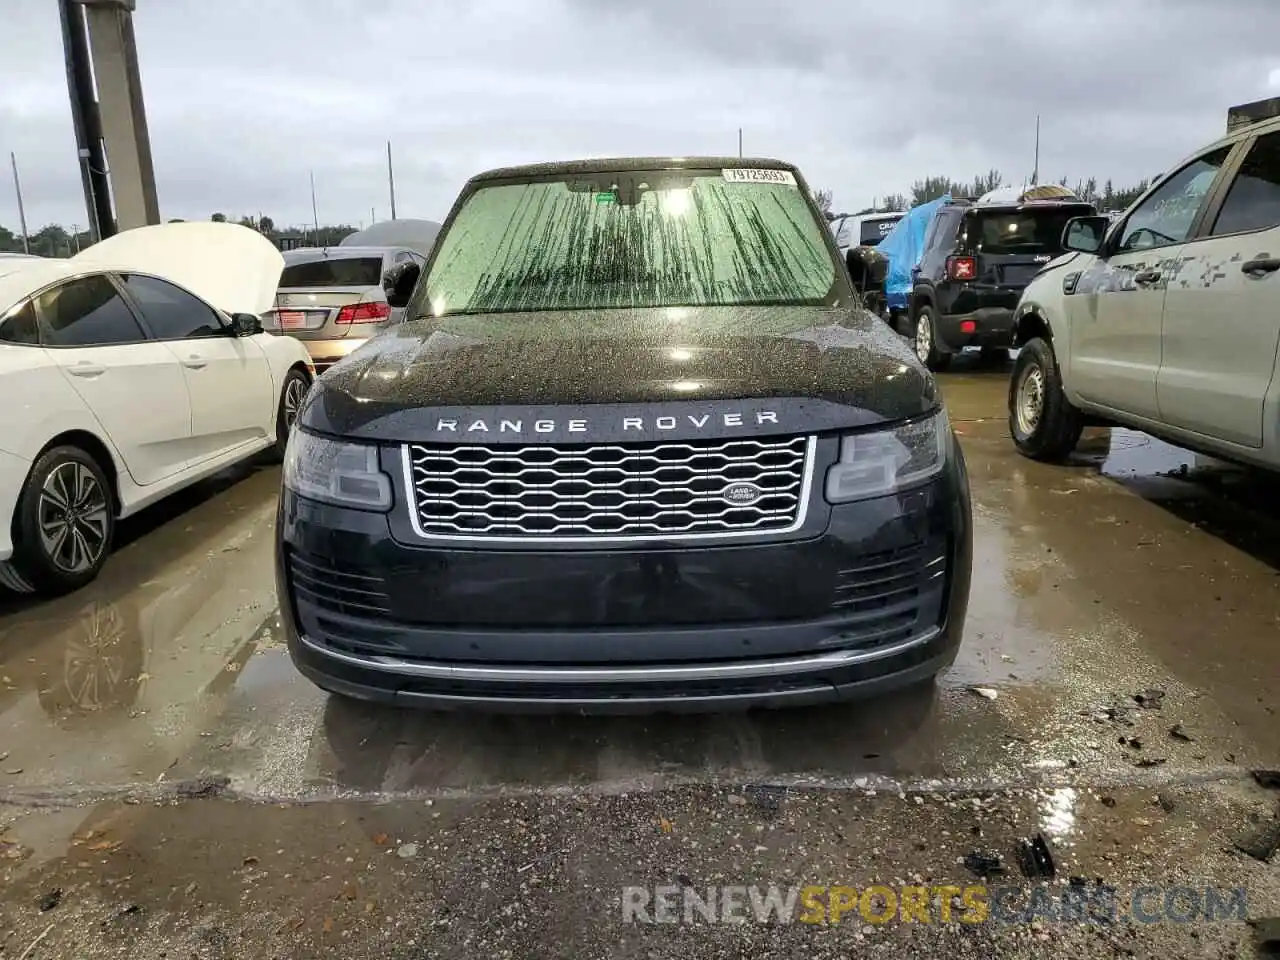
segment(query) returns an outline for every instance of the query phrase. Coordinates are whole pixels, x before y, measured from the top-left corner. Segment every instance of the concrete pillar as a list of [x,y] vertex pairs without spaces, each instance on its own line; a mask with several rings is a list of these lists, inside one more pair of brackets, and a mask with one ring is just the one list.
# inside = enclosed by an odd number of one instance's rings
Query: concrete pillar
[[118,229],[123,230],[161,223],[132,22],[133,0],[76,0],[84,5],[105,151]]

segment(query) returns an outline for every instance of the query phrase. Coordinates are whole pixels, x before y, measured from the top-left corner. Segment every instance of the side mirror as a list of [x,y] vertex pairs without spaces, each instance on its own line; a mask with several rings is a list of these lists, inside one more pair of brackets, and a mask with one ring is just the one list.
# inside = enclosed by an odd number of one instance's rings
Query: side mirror
[[1065,250],[1092,254],[1098,253],[1102,248],[1107,231],[1112,221],[1106,216],[1085,216],[1071,218],[1063,230],[1062,245]]
[[244,337],[261,334],[264,330],[260,317],[249,313],[236,313],[231,315],[231,324],[230,329],[233,336]]
[[382,279],[382,286],[386,296],[388,304],[393,308],[403,308],[408,304],[421,272],[421,268],[416,262],[408,261],[393,266],[385,273]]

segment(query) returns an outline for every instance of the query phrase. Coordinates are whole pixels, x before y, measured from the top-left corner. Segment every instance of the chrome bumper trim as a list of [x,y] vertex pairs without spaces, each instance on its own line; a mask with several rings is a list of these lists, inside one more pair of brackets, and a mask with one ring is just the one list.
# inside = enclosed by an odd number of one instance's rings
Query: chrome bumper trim
[[605,667],[488,666],[472,664],[463,665],[410,661],[379,655],[358,655],[335,651],[302,636],[301,643],[317,654],[354,667],[411,677],[444,680],[528,684],[621,683],[658,683],[666,681],[701,681],[784,676],[844,668],[889,658],[926,644],[939,637],[940,629],[936,627],[893,645],[867,650],[851,649],[783,659],[695,665],[656,665]]

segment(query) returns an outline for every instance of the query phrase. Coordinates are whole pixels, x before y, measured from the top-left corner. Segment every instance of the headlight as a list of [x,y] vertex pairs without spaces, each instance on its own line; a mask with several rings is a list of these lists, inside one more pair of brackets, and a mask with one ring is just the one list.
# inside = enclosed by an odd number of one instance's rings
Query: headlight
[[949,420],[943,410],[931,416],[887,430],[846,435],[841,440],[839,460],[828,470],[825,487],[827,500],[832,503],[842,503],[886,495],[902,488],[934,477],[942,472],[951,440]]
[[306,498],[359,509],[386,511],[393,505],[390,478],[379,469],[377,448],[370,445],[336,441],[314,435],[295,428],[290,433],[283,465],[283,483],[291,491]]

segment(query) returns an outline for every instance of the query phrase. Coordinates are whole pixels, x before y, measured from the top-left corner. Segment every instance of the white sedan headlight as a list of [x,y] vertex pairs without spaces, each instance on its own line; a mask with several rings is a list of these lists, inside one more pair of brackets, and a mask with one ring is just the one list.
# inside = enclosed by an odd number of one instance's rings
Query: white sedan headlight
[[834,504],[879,497],[930,479],[940,474],[944,468],[951,439],[951,428],[945,411],[940,410],[935,414],[885,430],[851,434],[842,437],[839,459],[827,472],[825,491],[827,500]]
[[283,482],[286,488],[302,497],[357,509],[387,511],[392,505],[391,479],[379,469],[378,448],[372,445],[338,441],[311,434],[297,428],[291,430],[283,465]]

